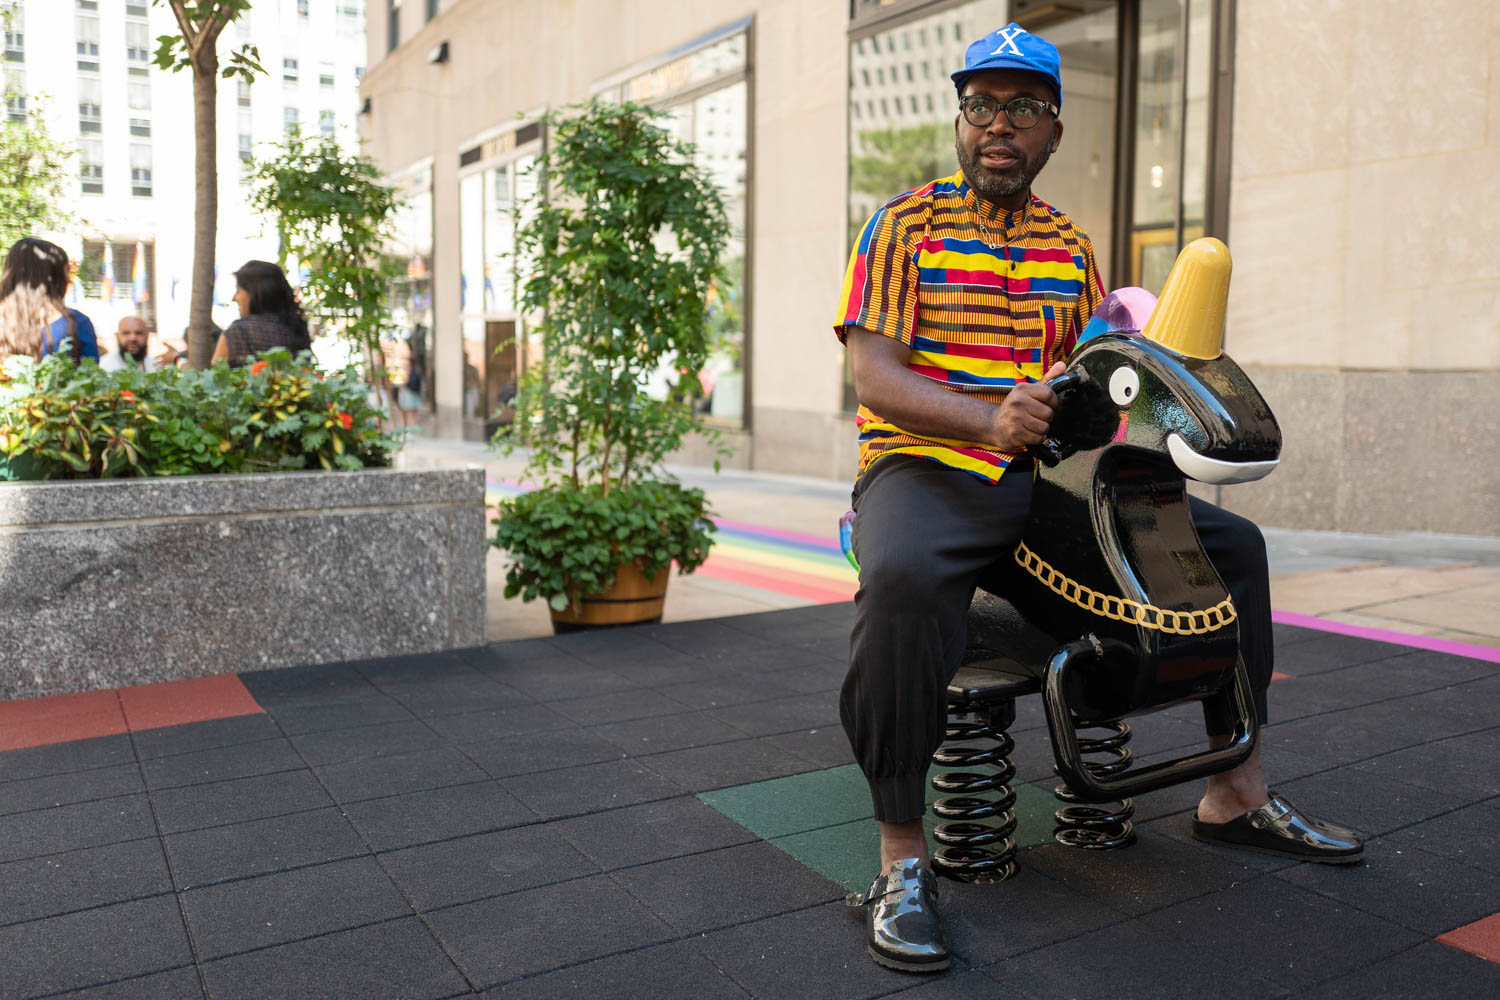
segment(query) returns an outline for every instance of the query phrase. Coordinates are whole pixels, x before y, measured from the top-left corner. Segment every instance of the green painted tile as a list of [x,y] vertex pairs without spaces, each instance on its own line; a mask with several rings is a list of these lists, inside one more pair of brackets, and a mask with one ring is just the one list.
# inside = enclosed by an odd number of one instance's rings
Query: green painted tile
[[871,820],[873,809],[866,782],[856,765],[839,767],[702,793],[699,799],[763,838],[771,839],[859,820]]
[[870,820],[862,820],[774,839],[770,842],[801,863],[851,891],[866,889],[876,873],[879,865],[879,841],[878,826]]

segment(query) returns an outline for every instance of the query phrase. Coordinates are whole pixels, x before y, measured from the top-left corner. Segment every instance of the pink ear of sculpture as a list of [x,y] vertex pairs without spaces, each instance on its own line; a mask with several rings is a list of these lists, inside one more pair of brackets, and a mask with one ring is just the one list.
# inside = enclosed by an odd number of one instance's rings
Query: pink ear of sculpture
[[1080,345],[1097,336],[1107,333],[1137,334],[1144,328],[1157,303],[1157,297],[1141,287],[1127,286],[1118,289],[1108,295],[1095,311],[1079,339]]

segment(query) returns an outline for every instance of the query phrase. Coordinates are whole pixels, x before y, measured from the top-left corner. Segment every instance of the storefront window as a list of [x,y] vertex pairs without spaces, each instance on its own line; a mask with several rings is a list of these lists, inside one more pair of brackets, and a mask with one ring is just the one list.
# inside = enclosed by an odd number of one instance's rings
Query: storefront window
[[[516,232],[536,188],[535,163],[539,132],[534,126],[487,140],[477,148],[490,158],[477,160],[460,181],[461,234],[460,241],[461,301],[464,372],[463,414],[466,437],[489,437],[511,417],[517,377],[528,351],[526,325],[517,307],[517,272],[524,273],[516,258]],[[518,133],[529,140],[518,149],[515,139]]]
[[[697,407],[711,417],[737,427],[744,421],[747,338],[745,321],[748,286],[745,264],[748,244],[746,202],[748,159],[748,34],[740,31],[716,38],[682,56],[599,92],[605,97],[654,104],[669,111],[667,123],[678,139],[692,145],[695,163],[711,176],[720,190],[731,225],[731,236],[722,258],[729,277],[711,290],[710,321],[714,347],[707,363],[697,377],[702,390]],[[677,373],[665,369],[647,390],[664,396]]]
[[386,344],[386,361],[392,384],[396,391],[396,404],[405,414],[430,413],[434,410],[434,377],[432,327],[432,287],[433,209],[430,168],[425,168],[398,182],[399,202],[394,225],[395,239],[392,251],[402,272],[391,285],[391,304],[396,338]]

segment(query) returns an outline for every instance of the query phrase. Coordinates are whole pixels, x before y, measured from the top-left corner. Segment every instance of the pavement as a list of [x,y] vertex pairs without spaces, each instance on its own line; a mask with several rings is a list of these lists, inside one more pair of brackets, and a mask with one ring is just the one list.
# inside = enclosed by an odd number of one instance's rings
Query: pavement
[[[1188,835],[1198,788],[1172,788],[1136,799],[1139,843],[1113,854],[1078,851],[1052,843],[1050,749],[1037,698],[1023,700],[1015,723],[1020,874],[1001,885],[942,884],[955,968],[935,980],[884,970],[864,956],[861,919],[841,898],[876,873],[870,803],[837,721],[851,610],[829,547],[841,486],[736,473],[713,486],[727,561],[714,572],[674,578],[663,624],[551,637],[508,609],[487,647],[450,653],[238,674],[0,704],[0,998],[555,997],[965,998],[1156,997],[1467,997],[1500,995],[1500,768],[1500,641],[1495,640],[1496,545],[1484,540],[1271,533],[1278,670],[1262,752],[1273,784],[1306,810],[1359,828],[1371,836],[1363,864],[1333,869],[1202,845]],[[1201,743],[1201,723],[1189,706],[1132,721],[1144,759]],[[496,494],[519,488],[514,466],[491,465]],[[463,450],[437,446],[409,461],[468,460]]]

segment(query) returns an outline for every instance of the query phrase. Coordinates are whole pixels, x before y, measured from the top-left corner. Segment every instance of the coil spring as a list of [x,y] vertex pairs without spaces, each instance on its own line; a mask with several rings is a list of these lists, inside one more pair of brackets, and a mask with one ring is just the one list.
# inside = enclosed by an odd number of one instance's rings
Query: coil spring
[[[1054,788],[1054,797],[1066,804],[1054,813],[1057,824],[1053,838],[1063,845],[1090,850],[1117,850],[1135,843],[1137,836],[1133,822],[1134,806],[1132,798],[1121,799],[1115,808],[1083,803],[1064,782]],[[1080,735],[1078,741],[1082,755],[1103,756],[1103,760],[1085,761],[1084,765],[1095,777],[1107,777],[1125,770],[1131,765],[1133,756],[1127,745],[1132,735],[1130,727],[1122,719],[1080,727],[1089,730],[1106,730],[1110,735],[1089,738]]]
[[936,765],[969,768],[989,767],[989,771],[964,770],[938,773],[931,781],[938,792],[952,793],[938,800],[932,810],[943,822],[934,829],[934,839],[941,845],[933,855],[933,867],[938,873],[957,880],[981,884],[1002,882],[1016,874],[1014,834],[1016,793],[1010,784],[1017,770],[1007,756],[1014,751],[1015,741],[1005,730],[996,731],[987,715],[974,712],[971,722],[953,716],[964,712],[950,708],[945,740],[969,745],[944,745],[932,757]]

